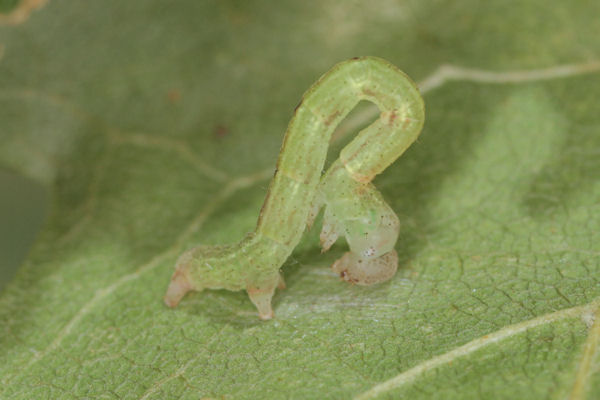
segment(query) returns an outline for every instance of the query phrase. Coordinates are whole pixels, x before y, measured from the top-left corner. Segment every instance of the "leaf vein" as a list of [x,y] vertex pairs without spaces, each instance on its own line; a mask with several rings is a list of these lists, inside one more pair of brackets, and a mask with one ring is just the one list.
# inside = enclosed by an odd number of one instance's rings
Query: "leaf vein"
[[[593,60],[588,62],[558,65],[552,67],[526,70],[496,71],[462,67],[450,64],[442,64],[427,77],[417,84],[422,95],[440,87],[451,81],[462,81],[479,83],[508,84],[548,80],[600,72],[600,60]],[[331,140],[336,142],[349,133],[364,125],[378,115],[379,110],[376,106],[372,106],[355,115],[344,122],[334,133]]]
[[200,172],[207,177],[217,182],[224,182],[229,178],[226,173],[209,165],[199,160],[197,156],[193,154],[188,145],[184,142],[174,139],[148,135],[141,133],[129,133],[123,136],[122,132],[114,133],[110,132],[109,137],[112,144],[119,145],[126,144],[141,147],[157,148],[161,150],[167,149],[177,153],[187,162],[196,168]]
[[[535,318],[510,325],[491,333],[482,336],[443,354],[436,356],[417,365],[384,382],[383,382],[356,396],[354,400],[364,400],[376,398],[382,394],[398,388],[417,379],[426,372],[433,370],[454,360],[471,354],[486,346],[496,343],[536,327],[555,322],[564,319],[582,316],[600,308],[600,298],[596,298],[592,302],[582,305],[557,311],[539,316]],[[593,333],[594,350],[591,356],[595,354],[597,344],[600,339],[600,322]]]
[[[59,348],[62,342],[73,330],[76,325],[98,304],[104,299],[125,284],[138,278],[157,267],[170,258],[178,255],[186,241],[196,232],[200,229],[204,222],[219,205],[223,201],[238,191],[266,179],[272,175],[272,169],[261,170],[261,171],[234,179],[217,194],[192,221],[169,248],[151,259],[132,273],[123,276],[105,288],[98,289],[90,300],[84,304],[74,316],[67,322],[48,346],[35,354],[24,367],[18,369],[20,373],[27,370],[55,349]],[[15,374],[3,382],[5,387],[19,375]]]
[[594,313],[590,315],[593,320],[587,339],[583,346],[583,353],[581,357],[572,390],[569,399],[574,400],[584,399],[585,397],[587,386],[593,368],[594,362],[597,357],[600,343],[600,308],[597,308]]

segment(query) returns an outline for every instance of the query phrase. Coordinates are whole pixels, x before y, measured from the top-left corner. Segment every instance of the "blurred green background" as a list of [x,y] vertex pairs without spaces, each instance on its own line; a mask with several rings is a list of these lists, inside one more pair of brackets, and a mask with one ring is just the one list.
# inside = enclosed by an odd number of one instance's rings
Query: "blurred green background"
[[[47,206],[47,194],[45,188],[36,182],[21,175],[5,169],[0,168],[0,292],[13,276],[18,266],[22,263],[36,236],[37,230],[41,227]],[[20,0],[0,0],[0,13],[10,13],[17,5]]]
[[7,13],[14,9],[17,4],[18,4],[19,0],[0,0],[0,12],[5,13]]
[[31,180],[9,171],[0,169],[0,292],[14,275],[17,268],[21,263],[36,236],[37,230],[41,227],[47,204],[47,192],[42,186]]

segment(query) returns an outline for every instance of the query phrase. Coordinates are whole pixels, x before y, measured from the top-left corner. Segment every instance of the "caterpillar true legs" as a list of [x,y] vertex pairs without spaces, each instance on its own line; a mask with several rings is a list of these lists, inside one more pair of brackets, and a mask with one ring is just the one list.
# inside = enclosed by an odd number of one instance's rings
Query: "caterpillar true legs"
[[[360,57],[338,64],[325,74],[305,93],[288,126],[273,178],[260,214],[256,229],[237,244],[217,246],[198,246],[184,253],[177,261],[176,269],[164,299],[167,305],[174,307],[188,291],[210,289],[246,290],[262,319],[272,318],[271,300],[276,287],[285,287],[279,270],[320,208],[325,207],[323,230],[321,236],[323,249],[327,250],[340,235],[345,235],[351,249],[332,266],[345,280],[359,284],[373,284],[391,278],[397,269],[397,257],[394,248],[400,225],[395,214],[370,182],[409,147],[421,131],[424,119],[424,104],[415,85],[405,74],[386,61],[375,57]],[[335,128],[360,100],[372,101],[381,109],[380,117],[356,136],[342,151],[327,173],[321,177],[330,137]]]

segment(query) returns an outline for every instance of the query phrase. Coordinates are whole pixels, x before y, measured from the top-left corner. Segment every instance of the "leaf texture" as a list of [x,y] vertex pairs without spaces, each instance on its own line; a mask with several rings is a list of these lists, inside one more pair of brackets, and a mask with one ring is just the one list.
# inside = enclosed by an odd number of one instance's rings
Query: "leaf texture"
[[[0,164],[44,184],[51,194],[50,214],[27,259],[0,295],[0,399],[151,399],[244,398],[589,399],[599,398],[600,286],[600,119],[597,102],[600,92],[600,5],[587,2],[447,1],[178,1],[31,2],[23,0],[14,7],[29,7],[19,22],[0,17]],[[161,300],[178,254],[193,245],[235,242],[254,227],[287,123],[304,90],[334,63],[358,55],[376,55],[390,60],[419,82],[428,108],[425,128],[418,142],[374,182],[401,218],[400,269],[391,282],[367,288],[344,284],[328,267],[345,249],[343,242],[324,255],[319,252],[316,224],[283,267],[288,288],[274,297],[275,320],[262,323],[244,293],[217,291],[189,294],[177,310],[166,309]],[[340,127],[331,151],[332,160],[346,140],[375,116],[371,107],[361,107]]]

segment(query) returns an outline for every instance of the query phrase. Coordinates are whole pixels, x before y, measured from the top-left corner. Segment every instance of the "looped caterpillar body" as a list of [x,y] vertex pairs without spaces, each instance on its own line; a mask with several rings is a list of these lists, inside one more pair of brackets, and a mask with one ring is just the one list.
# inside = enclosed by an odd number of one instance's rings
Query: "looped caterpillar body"
[[[164,300],[168,306],[174,307],[188,291],[210,289],[245,290],[258,310],[261,319],[273,318],[271,300],[276,287],[284,288],[285,284],[279,270],[298,243],[306,227],[310,226],[321,208],[325,207],[321,243],[324,252],[341,236],[345,236],[351,250],[331,266],[345,280],[356,284],[369,285],[390,279],[396,271],[398,259],[394,248],[399,232],[399,220],[370,181],[400,156],[418,136],[424,123],[424,104],[416,86],[404,73],[383,59],[372,57],[359,57],[339,63],[317,81],[304,95],[288,125],[274,175],[258,219],[256,229],[237,244],[217,246],[198,246],[180,255]],[[378,119],[359,133],[341,152],[326,174],[322,174],[331,135],[336,127],[361,99],[376,103],[381,112]]]

